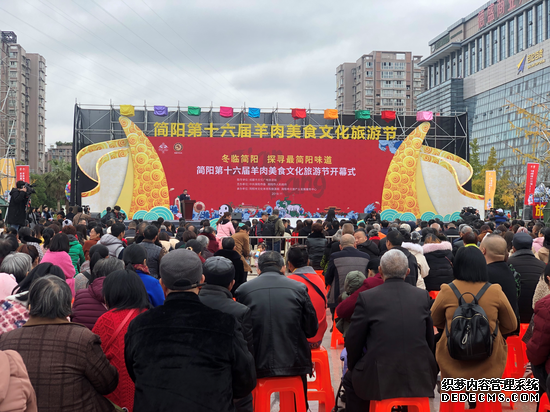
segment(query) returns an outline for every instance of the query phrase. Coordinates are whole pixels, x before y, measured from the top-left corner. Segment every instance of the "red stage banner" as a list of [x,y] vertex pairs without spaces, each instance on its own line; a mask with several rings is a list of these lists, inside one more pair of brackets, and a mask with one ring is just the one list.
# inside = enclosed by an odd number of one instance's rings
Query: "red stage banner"
[[538,163],[527,163],[526,189],[525,194],[524,205],[532,206],[534,203],[534,194],[536,187],[537,177],[538,173],[539,165]]
[[334,140],[316,140],[314,145],[310,139],[237,139],[193,137],[148,137],[158,154],[166,175],[171,205],[186,188],[192,199],[203,202],[207,210],[217,210],[222,203],[253,209],[261,208],[278,200],[286,201],[298,210],[323,212],[327,206],[336,206],[343,212],[362,212],[367,205],[380,201],[387,170],[393,157],[389,149],[381,150],[378,141]]
[[30,183],[30,166],[28,165],[19,165],[21,166],[16,166],[16,180],[19,181],[23,181],[29,183]]

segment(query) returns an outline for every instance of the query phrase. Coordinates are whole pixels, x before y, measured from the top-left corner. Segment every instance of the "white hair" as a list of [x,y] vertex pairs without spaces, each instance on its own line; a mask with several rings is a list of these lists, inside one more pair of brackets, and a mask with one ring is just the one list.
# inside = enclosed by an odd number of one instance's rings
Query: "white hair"
[[383,255],[381,259],[380,264],[382,270],[382,274],[384,278],[399,278],[404,279],[406,275],[407,271],[409,267],[408,260],[404,253],[397,249],[391,249]]

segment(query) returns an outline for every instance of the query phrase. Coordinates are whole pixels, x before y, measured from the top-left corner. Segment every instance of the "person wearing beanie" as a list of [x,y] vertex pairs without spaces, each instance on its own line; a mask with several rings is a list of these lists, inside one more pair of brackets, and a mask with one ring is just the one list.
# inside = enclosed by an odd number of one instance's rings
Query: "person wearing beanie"
[[[232,262],[228,259],[220,256],[214,256],[206,260],[203,265],[203,274],[205,278],[205,285],[200,289],[199,298],[204,305],[235,317],[241,326],[244,337],[247,342],[250,353],[253,353],[253,345],[252,322],[250,311],[248,307],[233,300],[231,290],[235,282],[235,269]],[[251,393],[240,399],[234,399],[235,409],[238,412],[252,411],[253,407],[253,399]]]
[[143,283],[147,292],[148,298],[152,306],[155,307],[162,305],[165,299],[164,293],[158,279],[151,276],[149,269],[146,263],[147,259],[147,250],[140,244],[133,244],[124,249],[123,254],[123,260],[127,270],[130,270],[134,272],[139,276]]
[[513,253],[508,260],[508,264],[512,266],[517,272],[521,274],[520,293],[518,300],[520,323],[529,323],[534,312],[532,303],[535,290],[541,276],[545,269],[545,263],[536,258],[532,250],[533,238],[527,233],[518,232],[514,236],[512,242],[512,249]]
[[240,322],[232,315],[209,307],[202,303],[198,295],[200,286],[204,286],[203,266],[197,254],[190,250],[178,249],[165,255],[160,263],[160,283],[166,296],[165,304],[142,313],[132,321],[125,336],[125,362],[130,376],[135,383],[135,399],[133,412],[143,412],[167,410],[212,411],[228,412],[235,411],[233,399],[248,396],[256,385],[256,377],[254,359],[249,351],[241,330]]

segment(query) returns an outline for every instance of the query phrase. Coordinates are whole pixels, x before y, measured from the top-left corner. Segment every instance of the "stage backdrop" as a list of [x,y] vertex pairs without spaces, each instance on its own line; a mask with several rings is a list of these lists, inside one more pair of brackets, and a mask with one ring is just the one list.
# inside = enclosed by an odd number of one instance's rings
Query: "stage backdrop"
[[385,218],[409,220],[419,217],[429,218],[436,216],[448,220],[455,219],[462,206],[473,206],[483,210],[483,197],[468,192],[461,187],[471,178],[472,170],[468,163],[453,154],[422,145],[431,123],[424,122],[404,140],[257,138],[146,136],[129,118],[121,117],[120,122],[128,138],[89,145],[78,153],[77,162],[82,172],[97,183],[96,188],[82,194],[82,204],[89,204],[92,211],[101,212],[108,206],[120,205],[130,217],[152,219],[156,216],[171,217],[169,209],[185,188],[196,202],[197,218],[217,218],[220,209],[243,212],[245,218],[258,216],[263,210],[280,209],[284,217],[322,216],[331,207],[335,207],[339,215],[350,216],[376,209],[383,210]]

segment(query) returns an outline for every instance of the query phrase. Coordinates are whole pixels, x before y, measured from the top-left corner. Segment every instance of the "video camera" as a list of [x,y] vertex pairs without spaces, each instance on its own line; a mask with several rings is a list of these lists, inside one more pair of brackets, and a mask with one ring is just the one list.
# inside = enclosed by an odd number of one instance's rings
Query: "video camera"
[[468,213],[466,212],[473,214],[477,213],[476,212],[476,209],[472,207],[464,207],[462,210],[463,213]]
[[23,186],[27,189],[27,193],[32,194],[36,193],[36,190],[34,189],[34,185],[28,184],[30,183],[25,183],[25,186]]

